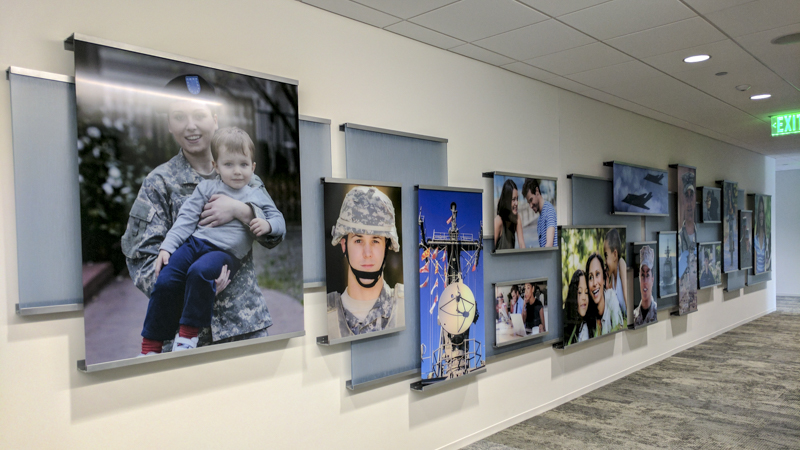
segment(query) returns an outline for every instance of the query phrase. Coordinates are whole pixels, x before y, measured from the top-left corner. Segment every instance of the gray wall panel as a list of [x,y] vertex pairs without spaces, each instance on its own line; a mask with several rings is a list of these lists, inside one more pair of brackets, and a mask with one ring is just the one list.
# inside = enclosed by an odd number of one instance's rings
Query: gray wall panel
[[325,273],[324,240],[323,235],[320,231],[323,226],[323,191],[320,179],[324,177],[330,177],[332,172],[331,151],[331,129],[330,124],[326,124],[300,120],[299,136],[300,141],[302,217],[303,261],[303,283],[317,283],[325,281]]
[[351,343],[351,369],[353,386],[420,368],[419,303],[419,268],[416,251],[419,235],[417,219],[418,213],[418,201],[414,186],[419,185],[447,186],[447,147],[444,143],[347,128],[345,132],[347,178],[402,183],[403,242],[402,243],[406,316],[406,329],[398,333]]
[[20,309],[60,305],[83,303],[80,220],[75,89],[74,84],[13,74],[9,74],[10,86],[17,242]]
[[642,241],[642,216],[632,215],[611,215],[613,201],[612,196],[613,192],[612,181],[575,175],[571,176],[572,188],[572,225],[626,225],[626,239],[628,243]]

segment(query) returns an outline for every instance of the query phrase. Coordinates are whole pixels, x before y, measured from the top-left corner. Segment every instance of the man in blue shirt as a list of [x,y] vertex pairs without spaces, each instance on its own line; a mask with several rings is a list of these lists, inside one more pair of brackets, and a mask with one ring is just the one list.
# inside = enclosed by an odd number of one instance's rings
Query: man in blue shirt
[[528,204],[535,213],[539,214],[537,229],[540,247],[552,247],[557,246],[557,216],[555,208],[548,201],[544,200],[541,194],[539,184],[537,180],[530,178],[526,178],[522,188],[522,192]]

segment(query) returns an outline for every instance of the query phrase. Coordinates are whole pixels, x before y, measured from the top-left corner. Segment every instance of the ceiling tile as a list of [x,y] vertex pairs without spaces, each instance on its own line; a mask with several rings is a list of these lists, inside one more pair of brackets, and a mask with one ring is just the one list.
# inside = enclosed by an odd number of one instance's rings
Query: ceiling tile
[[459,0],[404,0],[400,1],[392,0],[353,0],[353,1],[403,19],[407,19],[438,8]]
[[[726,40],[680,50],[642,59],[645,62],[667,73],[672,74],[687,71],[713,71],[713,73],[733,70],[737,65],[750,63],[754,59],[731,40]],[[703,62],[690,64],[683,62],[684,58],[699,54],[710,54],[711,59]]]
[[712,13],[720,10],[755,1],[756,0],[682,0],[687,4],[702,14]]
[[684,20],[615,38],[605,41],[610,45],[639,59],[705,44],[725,40],[725,36],[703,19],[699,17],[693,17]]
[[558,19],[597,39],[604,40],[640,31],[696,16],[691,10],[677,0],[615,0],[562,16]]
[[788,34],[800,32],[800,23],[740,37],[734,39],[742,46],[779,75],[789,82],[800,88],[800,52],[800,44],[775,45],[771,43],[772,39]]
[[656,89],[661,90],[667,90],[677,83],[681,84],[668,76],[638,61],[634,60],[624,63],[615,65],[569,75],[567,78],[624,99],[631,99]]
[[548,79],[542,81],[547,84],[548,84],[576,93],[581,94],[590,90],[594,90],[593,88],[563,77],[557,77]]
[[465,41],[471,42],[545,20],[548,17],[512,0],[464,0],[413,18],[409,21]]
[[729,8],[705,15],[705,17],[721,29],[731,37],[736,37],[768,30],[793,24],[800,23],[800,7],[797,0],[760,0]]
[[449,49],[450,51],[493,65],[499,66],[511,63],[514,60],[470,44],[466,44]]
[[512,62],[514,63],[503,65],[502,67],[508,70],[533,79],[540,80],[540,81],[558,77],[558,75],[548,72],[521,62]]
[[386,30],[441,48],[448,49],[465,43],[459,40],[406,21],[403,21],[385,28]]
[[544,55],[595,42],[595,40],[553,19],[542,22],[477,41],[472,43],[479,46],[518,60],[525,60]]
[[611,0],[518,0],[548,15],[555,17],[576,11],[602,3],[604,3]]
[[596,42],[591,44],[566,50],[559,52],[535,58],[525,61],[526,63],[560,75],[567,75],[622,63],[633,59],[603,43]]
[[392,24],[399,22],[401,19],[365,6],[353,2],[349,0],[302,0],[302,2],[352,19],[378,27],[383,28]]

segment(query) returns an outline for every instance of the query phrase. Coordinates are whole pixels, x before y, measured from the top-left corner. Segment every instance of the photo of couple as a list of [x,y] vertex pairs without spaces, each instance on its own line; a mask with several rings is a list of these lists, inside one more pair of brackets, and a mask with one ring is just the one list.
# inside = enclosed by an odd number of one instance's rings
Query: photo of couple
[[494,172],[493,202],[495,206],[493,226],[494,252],[519,251],[526,249],[552,249],[558,246],[556,178],[551,178]]
[[96,364],[141,356],[157,358],[160,354],[237,341],[296,334],[303,331],[302,254],[297,97],[296,85],[209,67],[76,40],[75,50],[79,172],[85,305],[86,364]]
[[625,329],[628,325],[627,290],[627,281],[626,226],[603,228],[573,227],[559,227],[562,271],[562,287],[564,330],[564,345],[570,345]]

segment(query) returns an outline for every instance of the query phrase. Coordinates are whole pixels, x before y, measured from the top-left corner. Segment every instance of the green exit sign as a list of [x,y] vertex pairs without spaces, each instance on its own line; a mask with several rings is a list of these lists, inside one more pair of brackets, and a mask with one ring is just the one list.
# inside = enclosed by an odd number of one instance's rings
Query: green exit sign
[[791,113],[789,114],[785,114],[773,116],[771,118],[771,136],[777,136],[800,133],[800,113]]

